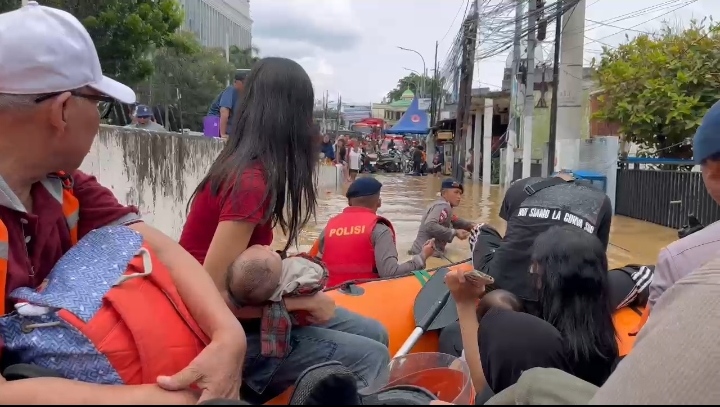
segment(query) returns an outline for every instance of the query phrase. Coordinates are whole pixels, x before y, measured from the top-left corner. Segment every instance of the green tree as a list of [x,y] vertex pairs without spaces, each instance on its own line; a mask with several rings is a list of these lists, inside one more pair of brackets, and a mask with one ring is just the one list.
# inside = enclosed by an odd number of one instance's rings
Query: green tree
[[222,50],[202,47],[194,35],[188,32],[177,32],[170,37],[165,47],[157,49],[151,62],[156,68],[150,79],[137,86],[140,99],[154,106],[160,106],[161,112],[167,106],[171,113],[170,120],[173,129],[188,128],[198,131],[202,129],[202,120],[206,115],[210,104],[226,86],[235,68],[232,64],[227,63]]
[[[153,66],[148,56],[154,47],[162,47],[170,36],[182,25],[183,14],[177,0],[43,0],[41,4],[67,11],[79,19],[88,30],[97,48],[104,73],[130,85],[140,82],[152,74]],[[0,0],[0,12],[5,12],[19,7],[21,0]]]
[[237,69],[248,69],[252,67],[260,58],[258,57],[259,51],[258,47],[253,47],[245,49],[242,49],[234,45],[229,47],[230,54],[229,59],[231,64]]
[[686,30],[678,30],[666,25],[655,35],[642,34],[615,48],[604,47],[596,72],[598,84],[604,91],[596,118],[617,123],[628,141],[636,143],[648,153],[661,157],[691,158],[691,148],[685,141],[694,134],[708,108],[720,98],[720,29],[717,24],[693,21]]
[[[418,92],[422,90],[423,81],[423,77],[414,73],[411,73],[398,81],[397,86],[387,94],[386,98],[387,98],[389,102],[400,99],[403,92],[409,88],[411,90],[418,96],[422,96]],[[425,94],[424,96],[429,98],[434,87],[437,95],[445,95],[448,93],[443,90],[443,82],[441,79],[435,80],[431,77],[425,77]]]

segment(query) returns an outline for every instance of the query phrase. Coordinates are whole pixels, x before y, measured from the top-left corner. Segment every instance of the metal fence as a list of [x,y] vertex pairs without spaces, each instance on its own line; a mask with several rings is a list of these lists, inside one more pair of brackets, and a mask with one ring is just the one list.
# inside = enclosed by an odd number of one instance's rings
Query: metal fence
[[720,219],[720,207],[708,194],[703,183],[702,177],[699,172],[632,169],[620,168],[617,174],[616,207],[616,214],[650,222],[673,228],[679,228],[686,224],[689,214],[694,214],[703,224],[707,225]]

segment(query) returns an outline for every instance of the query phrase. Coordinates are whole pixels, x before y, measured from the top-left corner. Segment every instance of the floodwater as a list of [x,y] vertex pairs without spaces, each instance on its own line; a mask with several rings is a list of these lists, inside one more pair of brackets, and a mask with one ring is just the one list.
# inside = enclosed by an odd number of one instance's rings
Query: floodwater
[[[398,250],[401,261],[410,257],[406,254],[415,238],[420,221],[428,205],[437,198],[442,178],[432,176],[420,177],[406,176],[402,174],[378,174],[373,176],[383,183],[383,188],[381,193],[382,205],[378,213],[391,221],[396,232]],[[662,226],[621,216],[615,216],[613,220],[608,255],[611,268],[623,266],[627,264],[655,264],[660,248],[677,239],[677,231]],[[489,223],[504,234],[505,222],[497,216],[504,192],[500,186],[486,186],[467,180],[465,184],[465,192],[461,205],[455,209],[455,215],[471,221]],[[348,204],[343,191],[320,191],[319,205],[317,211],[317,222],[310,224],[303,230],[298,247],[301,251],[308,250],[317,237],[329,218],[340,212]],[[456,240],[447,246],[447,258],[453,261],[459,261],[471,257],[468,242]],[[440,266],[447,263],[447,259],[428,259],[428,268]],[[275,244],[279,246],[284,245],[284,241],[276,239]]]

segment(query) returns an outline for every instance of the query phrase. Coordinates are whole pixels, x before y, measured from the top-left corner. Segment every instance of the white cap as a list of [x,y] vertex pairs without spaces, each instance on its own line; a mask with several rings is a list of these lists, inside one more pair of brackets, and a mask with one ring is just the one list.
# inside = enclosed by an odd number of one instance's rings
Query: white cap
[[36,1],[30,1],[26,6],[0,15],[0,94],[44,94],[67,91],[88,86],[123,103],[135,103],[136,99],[134,91],[128,87],[103,75],[97,51],[89,34],[82,24],[72,15],[64,11],[39,5]]

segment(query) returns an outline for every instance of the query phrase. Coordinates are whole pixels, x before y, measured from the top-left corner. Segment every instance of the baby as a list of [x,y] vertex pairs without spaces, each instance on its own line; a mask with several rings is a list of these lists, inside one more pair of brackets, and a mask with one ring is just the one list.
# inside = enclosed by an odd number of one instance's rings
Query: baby
[[311,296],[324,289],[327,279],[327,271],[324,265],[317,260],[304,255],[297,255],[282,259],[280,255],[268,246],[254,245],[247,248],[231,265],[228,271],[226,282],[227,301],[232,308],[247,306],[263,306],[261,337],[263,356],[282,357],[287,353],[291,326],[306,324],[297,315],[291,316],[286,310],[282,301],[283,297]]
[[249,306],[259,306],[271,301],[279,301],[282,297],[277,296],[283,274],[283,263],[280,255],[267,246],[254,245],[247,248],[231,265],[227,274],[227,299],[236,307]]

